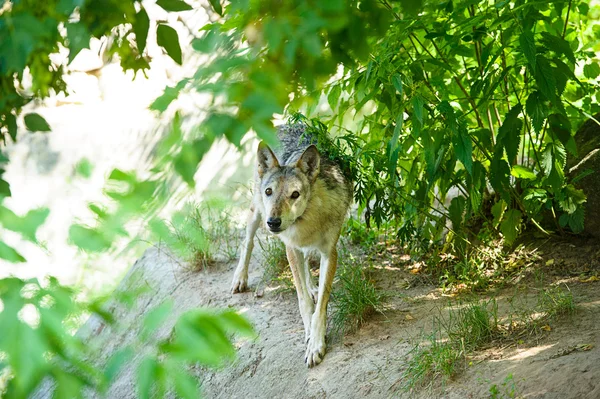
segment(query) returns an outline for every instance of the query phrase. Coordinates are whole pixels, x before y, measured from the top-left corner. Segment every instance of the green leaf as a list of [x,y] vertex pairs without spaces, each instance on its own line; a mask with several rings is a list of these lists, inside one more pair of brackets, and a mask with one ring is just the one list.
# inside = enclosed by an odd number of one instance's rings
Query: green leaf
[[498,226],[500,222],[503,218],[507,205],[505,201],[504,200],[500,200],[497,202],[492,206],[491,210],[493,217],[493,224],[494,228],[498,228]]
[[156,4],[165,10],[172,12],[176,12],[192,10],[193,8],[188,4],[182,0],[156,0]]
[[489,177],[490,183],[496,192],[498,192],[505,201],[510,201],[510,168],[507,162],[499,156],[495,155],[490,165],[490,175]]
[[2,241],[0,241],[0,258],[1,258],[12,263],[17,263],[24,262],[27,260],[13,248],[9,246],[5,243]]
[[395,88],[402,97],[403,94],[403,84],[401,76],[399,74],[395,74],[392,78],[392,82]]
[[542,42],[545,47],[555,52],[555,53],[564,55],[568,60],[574,64],[576,62],[574,54],[568,42],[559,36],[553,35],[547,32],[542,32]]
[[0,178],[0,199],[7,197],[9,197],[12,195],[11,192],[9,183],[4,180]]
[[519,116],[522,110],[521,104],[519,104],[510,109],[510,110],[506,115],[503,123],[498,132],[498,142],[502,143],[503,147],[505,148],[508,160],[511,165],[515,163],[520,143],[521,136],[522,122]]
[[400,134],[401,134],[403,125],[403,112],[400,112],[397,117],[396,120],[393,133],[392,138],[390,141],[390,153],[392,153],[397,147],[398,142]]
[[407,14],[412,15],[417,15],[423,8],[423,0],[400,0],[400,2],[402,6],[402,8]]
[[24,116],[24,121],[26,126],[29,131],[36,132],[38,131],[47,132],[51,131],[51,128],[43,117],[36,113],[30,113]]
[[256,335],[254,329],[250,323],[242,316],[236,312],[231,310],[229,311],[225,311],[219,314],[218,313],[219,322],[224,329],[229,333],[236,334],[249,337],[255,337]]
[[75,224],[70,227],[69,232],[69,240],[76,246],[85,251],[94,252],[98,252],[106,250],[111,246],[111,242],[106,238],[99,231]]
[[69,54],[68,59],[70,63],[80,51],[85,48],[89,48],[91,36],[86,26],[82,23],[68,23],[66,25]]
[[156,34],[157,32],[157,41],[158,45],[164,48],[169,56],[177,63],[180,65],[182,64],[182,54],[181,49],[178,38],[177,32],[171,27],[167,25],[163,24],[158,24]]
[[148,15],[144,7],[142,6],[139,12],[136,14],[134,23],[133,28],[136,38],[137,47],[140,54],[142,53],[146,47],[148,32],[149,34],[150,23]]
[[548,108],[545,103],[543,97],[539,91],[533,91],[529,96],[526,102],[526,109],[527,113],[531,119],[533,128],[538,133],[542,133],[543,125],[548,113]]
[[519,210],[511,209],[505,213],[504,219],[500,225],[500,229],[505,239],[506,244],[511,245],[515,241],[518,236],[520,230],[520,226],[522,219],[522,214]]
[[473,173],[472,172],[472,166],[473,162],[472,157],[472,151],[473,151],[471,138],[469,136],[465,127],[461,126],[453,133],[452,140],[453,146],[455,150],[457,158],[462,163],[469,174]]
[[155,382],[158,374],[160,370],[160,365],[154,357],[150,357],[146,356],[140,363],[138,367],[136,380],[137,386],[138,397],[142,399],[150,399],[152,396],[152,389]]
[[335,111],[341,94],[341,86],[339,85],[333,85],[327,97],[328,102],[332,110]]
[[457,197],[454,197],[451,202],[449,209],[449,216],[453,226],[453,231],[460,231],[463,226],[464,217],[466,202],[465,198],[461,196]]
[[93,166],[87,158],[82,158],[75,166],[75,170],[76,174],[83,177],[87,179],[91,176],[93,170]]
[[209,0],[209,2],[212,8],[218,15],[223,16],[223,12],[220,0]]
[[584,76],[590,79],[596,79],[600,74],[600,67],[597,62],[592,62],[592,63],[584,65]]
[[5,113],[6,123],[6,124],[9,134],[13,141],[16,141],[17,130],[17,126],[16,117],[10,112],[6,114]]
[[424,99],[419,95],[417,95],[412,98],[411,102],[413,106],[414,114],[415,118],[422,126],[423,122],[423,113]]
[[37,244],[36,234],[37,230],[45,221],[49,213],[49,208],[40,208],[31,210],[23,217],[18,216],[9,209],[2,206],[0,206],[0,222],[4,228],[21,234],[26,239]]
[[198,382],[194,377],[184,370],[179,369],[176,364],[168,370],[171,374],[175,387],[178,396],[185,399],[197,399],[201,397],[200,387]]
[[517,178],[527,180],[535,180],[537,176],[536,175],[530,168],[520,165],[514,165],[511,170],[511,175]]
[[519,37],[519,41],[521,50],[525,56],[530,65],[534,71],[536,67],[536,49],[534,35],[532,31],[528,30],[524,30]]
[[584,228],[584,223],[585,215],[584,208],[580,206],[576,211],[571,214],[565,213],[560,216],[559,221],[562,228],[568,225],[571,230],[575,233],[579,233],[583,232]]
[[104,369],[104,376],[108,384],[112,382],[119,373],[123,365],[129,361],[135,354],[132,348],[128,346],[113,353],[108,360]]
[[534,216],[538,214],[542,207],[548,199],[548,193],[546,190],[537,188],[527,188],[523,193],[522,197],[525,210],[529,215]]
[[168,300],[158,306],[149,311],[144,318],[142,331],[140,337],[145,342],[167,318],[172,312],[173,302]]
[[565,145],[570,141],[571,137],[571,123],[567,117],[560,113],[556,113],[549,116],[548,120],[551,132]]
[[546,58],[541,55],[537,55],[536,60],[536,65],[534,74],[538,89],[546,98],[552,102],[556,102],[556,81],[554,75],[553,69]]

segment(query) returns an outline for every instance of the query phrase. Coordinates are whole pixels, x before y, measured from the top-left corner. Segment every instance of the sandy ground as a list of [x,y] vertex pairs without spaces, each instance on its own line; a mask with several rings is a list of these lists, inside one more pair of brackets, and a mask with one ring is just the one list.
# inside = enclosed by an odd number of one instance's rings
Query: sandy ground
[[[600,326],[597,321],[600,316],[600,282],[581,282],[580,273],[600,272],[600,254],[597,243],[584,241],[575,245],[570,242],[546,244],[547,249],[538,267],[544,275],[546,285],[558,282],[566,283],[573,294],[577,307],[575,314],[549,322],[550,331],[516,340],[493,342],[476,353],[458,376],[442,386],[439,382],[407,392],[402,389],[405,379],[403,375],[413,342],[430,330],[434,316],[442,314],[454,299],[443,296],[435,286],[422,283],[423,279],[408,272],[403,264],[376,269],[372,276],[379,287],[389,293],[385,314],[375,316],[356,332],[328,344],[329,349],[323,363],[309,370],[303,362],[304,346],[302,325],[294,292],[279,292],[273,287],[265,289],[263,296],[257,297],[253,291],[231,296],[229,289],[234,263],[218,265],[210,271],[190,272],[163,249],[152,247],[135,264],[118,289],[150,288],[149,292],[141,296],[133,309],[127,310],[114,302],[110,307],[121,322],[118,327],[107,326],[93,318],[82,330],[92,347],[99,348],[95,364],[102,364],[112,352],[134,341],[144,314],[167,298],[176,304],[172,317],[157,336],[167,336],[177,315],[195,307],[236,308],[254,324],[259,336],[255,341],[243,340],[238,342],[238,358],[231,364],[218,372],[194,367],[206,398],[438,398],[489,398],[491,386],[496,384],[500,391],[498,398],[600,398]],[[107,397],[116,398],[135,398],[134,367],[148,348],[142,348],[119,376]],[[517,284],[495,292],[501,315],[506,311],[508,299],[535,295],[534,283],[526,279]],[[252,290],[258,286],[263,274],[260,255],[255,251],[249,281]],[[591,350],[573,350],[580,345],[592,345]],[[548,259],[554,259],[551,266],[545,266]],[[483,300],[491,295],[479,295]]]

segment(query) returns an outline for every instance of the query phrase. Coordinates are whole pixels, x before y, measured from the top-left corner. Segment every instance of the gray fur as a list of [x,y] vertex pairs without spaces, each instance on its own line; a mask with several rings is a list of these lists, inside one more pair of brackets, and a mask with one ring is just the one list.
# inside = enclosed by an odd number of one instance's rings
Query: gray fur
[[[232,293],[244,291],[247,286],[249,262],[256,230],[261,223],[284,242],[297,291],[301,315],[304,323],[307,346],[305,360],[309,367],[320,363],[325,353],[326,310],[337,264],[337,254],[336,245],[352,199],[352,182],[346,178],[339,164],[320,154],[314,145],[317,139],[305,133],[304,125],[300,123],[280,126],[278,133],[281,145],[273,151],[262,142],[259,146],[254,198],[248,221],[246,237],[242,248],[240,260],[235,272],[232,287]],[[321,255],[320,270],[320,282],[318,287],[313,283],[305,254],[315,250]],[[278,226],[273,225],[273,221],[280,221]]]

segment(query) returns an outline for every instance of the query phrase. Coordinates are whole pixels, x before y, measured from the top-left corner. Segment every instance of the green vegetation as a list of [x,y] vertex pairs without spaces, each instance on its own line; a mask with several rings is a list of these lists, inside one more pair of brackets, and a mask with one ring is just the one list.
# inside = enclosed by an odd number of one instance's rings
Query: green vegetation
[[286,252],[285,244],[280,240],[271,236],[267,236],[263,239],[259,239],[259,245],[262,251],[264,272],[261,282],[263,284],[268,284],[276,286],[278,291],[291,291],[295,290],[292,273],[288,263]]
[[490,394],[490,399],[510,399],[517,398],[518,396],[516,384],[513,379],[513,375],[509,373],[499,387],[497,384],[491,385],[489,390]]
[[[572,185],[565,173],[566,157],[577,152],[573,129],[598,111],[598,80],[600,69],[596,60],[599,8],[583,1],[469,0],[433,2],[380,0],[348,1],[277,0],[221,2],[210,0],[215,19],[195,35],[190,46],[209,59],[189,77],[169,88],[150,105],[158,113],[174,107],[179,93],[192,92],[210,96],[204,121],[184,132],[179,112],[156,149],[153,167],[143,178],[132,172],[115,169],[109,176],[105,192],[113,206],[89,204],[98,221],[92,225],[73,224],[69,231],[70,244],[89,253],[109,251],[118,240],[137,238],[127,228],[131,220],[145,220],[155,239],[169,241],[174,232],[156,215],[170,196],[174,180],[180,179],[192,187],[197,166],[215,141],[223,137],[238,147],[250,129],[271,145],[275,142],[273,115],[302,111],[307,118],[298,115],[314,134],[331,133],[331,141],[323,141],[323,152],[340,158],[355,182],[355,199],[367,227],[389,223],[401,241],[421,254],[442,243],[440,258],[451,256],[444,283],[466,281],[476,288],[485,287],[493,276],[479,259],[477,244],[484,235],[512,247],[523,231],[534,228],[544,234],[568,229],[576,233],[583,230],[585,195]],[[37,113],[22,114],[26,104],[65,91],[65,67],[92,38],[111,37],[106,54],[117,57],[124,70],[143,71],[148,65],[147,42],[151,25],[143,2],[131,0],[121,1],[4,1],[0,7],[0,210],[0,226],[37,245],[36,231],[47,219],[48,209],[35,209],[20,215],[8,209],[3,199],[11,196],[11,186],[1,177],[9,162],[4,145],[24,134],[51,134],[52,127]],[[77,396],[85,385],[102,386],[101,371],[88,366],[78,353],[82,343],[69,334],[69,317],[86,309],[71,288],[11,278],[0,281],[0,325],[10,327],[0,337],[0,374],[12,374],[6,389],[9,397],[27,397],[45,376],[54,379],[65,396]],[[187,352],[191,357],[179,360],[200,361],[197,343],[176,338],[143,363],[139,376],[141,397],[163,392],[170,383],[181,396],[196,397],[188,378],[180,376],[181,364],[167,360]],[[202,244],[211,233],[199,214],[174,220],[175,237],[185,258],[204,266],[223,249]],[[440,334],[433,334],[430,347],[421,352],[425,367],[411,360],[412,375],[450,375],[468,348],[456,342],[438,343]],[[342,293],[349,316],[360,321],[366,309],[375,308],[377,297],[360,270],[349,267],[340,284],[363,294]],[[474,347],[489,338],[485,331],[496,329],[489,309],[470,312],[468,322],[475,324],[457,334],[472,337]],[[156,41],[175,62],[182,64],[183,54],[176,31],[162,20],[155,25]],[[539,303],[547,314],[555,316],[573,310],[570,294],[549,291]],[[227,354],[227,317],[217,317],[206,334],[216,339],[223,354]],[[201,335],[197,314],[183,318],[174,336]],[[10,262],[24,262],[26,257],[0,238],[0,258]],[[192,9],[184,0],[157,0],[156,4],[170,14]],[[68,59],[54,62],[50,56],[68,48]],[[89,174],[93,165],[82,163],[76,169],[82,175]],[[20,310],[26,306],[35,317],[25,322]],[[155,389],[149,387],[158,374],[166,376]],[[453,191],[461,194],[445,204]],[[444,235],[446,222],[452,229]],[[370,239],[370,232],[358,237]]]
[[385,294],[378,289],[375,284],[368,276],[362,263],[348,253],[344,256],[340,257],[340,264],[337,273],[337,281],[332,292],[331,299],[333,306],[331,320],[332,332],[336,335],[341,335],[347,332],[352,332],[359,328],[369,317],[375,313],[382,313]]
[[[553,287],[542,291],[535,297],[537,303],[533,306],[519,298],[526,297],[522,291],[508,299],[510,308],[507,316],[501,316],[498,311],[498,302],[494,299],[463,304],[450,305],[448,314],[434,318],[432,333],[417,338],[403,373],[404,380],[403,385],[404,389],[409,390],[421,385],[439,383],[444,384],[451,378],[463,370],[474,352],[495,341],[517,341],[522,343],[525,336],[534,336],[550,329],[548,323],[558,318],[572,313],[576,309],[571,292],[560,287]],[[492,393],[500,394],[497,386]]]
[[187,203],[183,209],[173,215],[170,225],[171,234],[165,238],[167,245],[180,257],[187,263],[192,270],[202,270],[219,260],[224,261],[230,261],[236,258],[238,249],[241,242],[238,229],[234,226],[228,209],[222,209],[219,203],[212,204],[205,202],[200,204],[194,203]]

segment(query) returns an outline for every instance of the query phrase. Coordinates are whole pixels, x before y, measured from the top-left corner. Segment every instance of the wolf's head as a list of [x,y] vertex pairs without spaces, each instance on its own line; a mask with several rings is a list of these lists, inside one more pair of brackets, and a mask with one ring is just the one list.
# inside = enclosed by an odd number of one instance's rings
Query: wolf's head
[[295,164],[281,166],[273,152],[265,143],[261,142],[258,149],[258,173],[260,180],[261,199],[265,210],[264,215],[267,229],[274,233],[278,233],[287,229],[303,215],[310,199],[312,186],[318,176],[320,165],[320,156],[316,147],[312,145],[307,148]]

